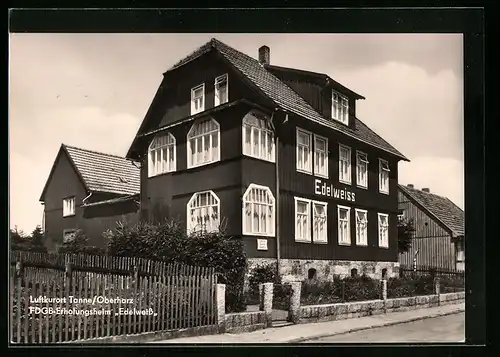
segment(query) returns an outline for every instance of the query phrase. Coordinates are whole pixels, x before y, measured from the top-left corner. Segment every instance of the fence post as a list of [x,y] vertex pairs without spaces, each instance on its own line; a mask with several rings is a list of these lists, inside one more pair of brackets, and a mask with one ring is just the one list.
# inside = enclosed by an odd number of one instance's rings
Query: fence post
[[273,293],[274,287],[273,283],[265,283],[260,285],[259,287],[261,291],[260,301],[262,307],[261,311],[265,311],[265,321],[266,327],[272,327],[272,319],[273,297]]
[[264,298],[263,300],[264,294],[264,288],[263,283],[261,283],[258,285],[259,291],[259,311],[264,311],[264,304],[263,306]]
[[382,292],[382,296],[384,313],[387,313],[387,281],[386,279],[382,279],[381,284]]
[[291,282],[290,284],[292,293],[290,299],[290,303],[288,315],[288,321],[292,322],[295,324],[299,323],[300,317],[300,308],[301,286],[301,282]]
[[67,261],[66,260],[65,267],[65,282],[66,294],[69,295],[72,284],[72,264]]
[[216,286],[217,320],[218,329],[218,333],[225,333],[226,328],[225,309],[225,284],[217,284]]
[[438,305],[439,307],[440,305],[440,280],[439,276],[436,276],[434,279],[435,294],[437,295]]

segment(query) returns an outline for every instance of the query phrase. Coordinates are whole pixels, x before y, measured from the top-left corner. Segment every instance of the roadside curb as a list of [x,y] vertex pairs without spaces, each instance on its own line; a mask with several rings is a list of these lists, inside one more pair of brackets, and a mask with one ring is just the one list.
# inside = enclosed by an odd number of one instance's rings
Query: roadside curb
[[462,308],[452,311],[437,313],[425,316],[421,316],[407,319],[408,320],[395,321],[354,328],[348,330],[335,333],[326,333],[318,335],[311,337],[305,337],[289,340],[284,343],[298,343],[308,341],[313,341],[322,338],[340,335],[376,328],[386,327],[401,324],[422,320],[444,316],[456,314],[461,313],[466,310]]

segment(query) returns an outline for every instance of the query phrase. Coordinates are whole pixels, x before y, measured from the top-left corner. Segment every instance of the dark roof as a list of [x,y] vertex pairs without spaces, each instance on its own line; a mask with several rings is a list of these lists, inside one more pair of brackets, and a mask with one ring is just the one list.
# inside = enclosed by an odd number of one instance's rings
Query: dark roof
[[[85,188],[89,192],[96,192],[111,193],[123,195],[132,195],[140,192],[140,169],[130,160],[122,157],[69,146],[62,144],[58,156],[64,153],[66,153],[77,174],[80,178]],[[57,163],[57,157],[42,193],[40,201],[44,201],[45,193]]]
[[139,194],[134,194],[132,195],[124,196],[111,199],[102,201],[100,201],[89,203],[84,204],[83,207],[89,207],[103,205],[109,204],[113,204],[130,201],[133,200],[137,201],[139,198]]
[[270,99],[278,106],[284,110],[323,125],[390,153],[404,160],[409,161],[405,156],[374,132],[366,125],[356,118],[355,129],[322,116],[299,95],[269,71],[257,60],[231,47],[216,39],[211,40],[177,63],[166,72],[167,73],[180,67],[206,53],[213,49],[215,49],[234,67],[245,77],[263,94]]
[[324,84],[329,84],[327,83],[333,84],[341,88],[346,92],[352,95],[356,99],[366,99],[365,97],[344,86],[327,75],[328,74],[317,72],[313,72],[299,69],[284,67],[267,64],[263,66],[268,70],[275,74],[282,72],[300,75],[313,78],[321,79]]
[[404,195],[417,204],[422,209],[439,221],[452,232],[454,236],[464,236],[465,232],[465,215],[463,210],[461,209],[449,199],[438,195],[402,185],[398,185],[400,190]]

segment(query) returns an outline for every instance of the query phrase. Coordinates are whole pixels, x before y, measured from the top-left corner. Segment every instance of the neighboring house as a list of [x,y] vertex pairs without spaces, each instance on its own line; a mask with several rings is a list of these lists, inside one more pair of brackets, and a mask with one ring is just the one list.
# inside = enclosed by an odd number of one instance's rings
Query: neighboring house
[[415,231],[411,249],[407,252],[400,255],[400,264],[413,267],[415,257],[417,266],[425,266],[463,271],[465,267],[465,222],[464,211],[447,198],[434,194],[427,188],[420,190],[416,189],[410,184],[406,186],[399,185],[399,206],[402,211],[402,217],[406,220],[413,219]]
[[65,239],[72,239],[76,230],[81,229],[89,238],[89,245],[103,246],[102,232],[115,226],[118,220],[138,221],[139,212],[140,170],[138,165],[125,158],[73,147],[62,144],[57,155],[42,193],[40,200],[44,206],[44,229],[47,240],[46,246],[50,250],[55,250],[62,244]]
[[398,164],[400,160],[410,161],[356,117],[356,100],[365,98],[323,74],[270,65],[270,49],[265,45],[258,50],[259,61],[213,38],[164,73],[162,82],[130,148],[127,157],[141,162],[141,210],[144,217],[160,219],[164,217],[181,218],[189,231],[216,229],[224,219],[227,234],[243,240],[250,266],[278,261],[281,276],[287,279],[305,278],[309,276],[330,277],[334,274],[364,273],[375,276],[396,274],[398,269],[397,230],[398,201],[397,196]]

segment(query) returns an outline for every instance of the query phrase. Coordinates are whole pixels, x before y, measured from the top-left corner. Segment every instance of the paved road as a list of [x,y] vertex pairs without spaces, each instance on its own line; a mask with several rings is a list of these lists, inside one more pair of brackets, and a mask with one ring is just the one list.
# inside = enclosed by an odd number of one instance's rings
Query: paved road
[[400,343],[411,342],[429,343],[438,342],[460,342],[465,340],[465,330],[464,326],[465,314],[459,313],[450,315],[416,321],[407,323],[384,327],[333,336],[314,340],[310,340],[304,343],[367,343],[372,342],[386,343],[402,342]]

